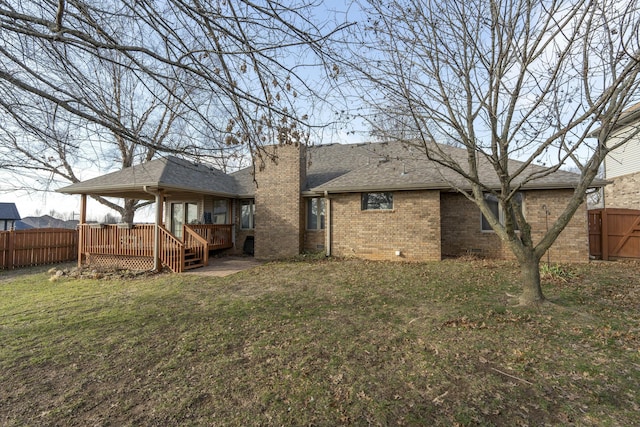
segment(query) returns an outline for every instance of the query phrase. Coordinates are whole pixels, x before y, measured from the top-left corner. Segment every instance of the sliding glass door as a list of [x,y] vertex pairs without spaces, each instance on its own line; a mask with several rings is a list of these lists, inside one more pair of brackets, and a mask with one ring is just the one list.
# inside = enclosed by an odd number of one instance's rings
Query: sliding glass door
[[179,239],[182,239],[183,229],[183,225],[197,223],[199,219],[198,214],[198,207],[197,203],[185,202],[187,203],[171,203],[171,218],[170,229],[171,233]]

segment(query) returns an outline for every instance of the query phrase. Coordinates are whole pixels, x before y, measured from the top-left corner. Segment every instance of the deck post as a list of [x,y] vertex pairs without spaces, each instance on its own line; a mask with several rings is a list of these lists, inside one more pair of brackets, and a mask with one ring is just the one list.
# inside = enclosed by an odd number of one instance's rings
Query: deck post
[[160,191],[155,194],[156,214],[155,218],[154,249],[153,253],[154,255],[154,271],[160,271],[160,228],[162,221],[163,201],[162,195]]
[[81,268],[82,266],[84,247],[84,227],[82,227],[86,222],[87,194],[81,194],[80,214],[79,218],[78,237],[78,268]]

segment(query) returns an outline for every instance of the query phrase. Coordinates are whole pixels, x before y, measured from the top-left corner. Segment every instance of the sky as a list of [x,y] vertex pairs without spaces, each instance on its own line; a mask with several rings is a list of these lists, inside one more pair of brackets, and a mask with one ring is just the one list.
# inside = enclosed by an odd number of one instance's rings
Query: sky
[[[81,197],[77,195],[67,195],[56,192],[55,190],[69,184],[53,184],[51,191],[10,191],[6,181],[14,178],[5,172],[0,171],[0,202],[14,202],[21,217],[51,215],[55,210],[54,217],[62,219],[79,219]],[[329,142],[352,143],[358,143],[370,140],[367,131],[362,130],[353,132],[338,131],[334,133],[328,133],[327,141],[313,141],[317,144]],[[102,222],[106,214],[118,216],[116,212],[88,197],[87,202],[87,219]],[[152,206],[140,209],[136,213],[135,222],[154,222],[154,204]],[[100,171],[93,171],[88,175],[91,177],[100,175]]]
[[[36,215],[50,214],[53,210],[66,219],[77,217],[80,209],[80,195],[69,196],[56,193],[53,190],[67,184],[62,183],[52,185],[52,191],[23,191],[18,192],[9,190],[17,180],[0,171],[0,202],[15,202],[21,217]],[[310,142],[315,144],[333,142],[350,143],[367,141],[371,139],[364,125],[356,120],[352,124],[353,128],[344,128],[337,124],[335,128],[327,130]],[[93,200],[89,198],[87,209],[87,219],[100,221],[107,213],[118,214]],[[152,218],[152,208],[136,213],[135,221],[146,221]],[[88,170],[86,174],[82,175],[82,179],[92,178],[107,171]],[[24,180],[28,181],[30,177],[22,176]],[[318,112],[311,107],[311,111]],[[326,110],[324,114],[330,114]],[[319,115],[324,113],[320,110]]]
[[[40,183],[32,179],[31,172],[26,172],[19,176],[11,175],[0,169],[0,202],[15,202],[21,217],[50,214],[55,211],[57,217],[61,217],[65,219],[78,218],[80,209],[80,195],[65,195],[55,192],[55,190],[69,184],[64,182],[48,184],[49,191],[36,190],[45,186],[42,182],[47,181],[46,177],[40,179]],[[359,142],[367,137],[354,134],[347,134],[344,130],[335,128],[323,133],[322,137],[311,142],[315,144],[331,142],[340,142],[344,143]],[[116,212],[89,198],[87,205],[87,219],[100,221],[108,213],[118,216]],[[152,208],[136,212],[135,221],[141,221],[152,220],[153,216]],[[84,170],[80,176],[83,181],[87,179],[109,172],[105,170],[89,170]],[[93,156],[100,159],[101,153],[89,153],[85,156]],[[18,191],[12,189],[17,187],[29,189]],[[315,104],[310,110],[317,112]],[[329,7],[325,6],[329,14]],[[96,162],[107,164],[109,162]]]

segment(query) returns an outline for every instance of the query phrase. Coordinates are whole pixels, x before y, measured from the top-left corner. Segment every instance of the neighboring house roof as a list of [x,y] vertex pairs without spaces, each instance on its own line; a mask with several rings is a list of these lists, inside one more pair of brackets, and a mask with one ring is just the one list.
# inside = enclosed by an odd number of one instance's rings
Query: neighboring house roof
[[16,206],[15,203],[4,202],[0,202],[0,220],[19,220],[21,219]]
[[636,103],[638,104],[633,105],[622,112],[616,124],[616,129],[630,124],[640,120],[640,103]]
[[[302,192],[308,193],[430,189],[469,188],[464,179],[455,173],[427,159],[425,154],[417,147],[398,142],[384,143],[336,144],[312,146],[307,149],[307,180]],[[186,192],[208,194],[230,197],[253,197],[255,193],[254,168],[249,167],[228,175],[216,169],[173,157],[167,157],[65,187],[57,191],[72,194],[97,194],[149,199],[151,195],[143,191],[143,186],[150,190],[163,189],[168,196]],[[580,175],[560,170],[546,175],[547,169],[530,164],[522,176],[528,176],[532,173],[540,174],[537,179],[523,186],[529,189],[574,188],[579,181]],[[486,160],[479,165],[482,181],[490,186],[499,187],[499,180]],[[466,164],[466,151],[450,146],[441,146],[449,155],[458,160],[460,164]],[[513,160],[508,163],[512,171],[521,166],[521,162]],[[595,180],[592,187],[604,186],[606,181]]]
[[[606,179],[611,179],[630,174],[640,172],[640,102],[623,111],[615,126],[603,142],[610,150],[604,161],[604,171]],[[596,129],[590,136],[599,136],[600,129]]]
[[[617,130],[640,120],[640,102],[631,106],[622,112],[619,117],[612,130],[614,132]],[[602,127],[598,127],[589,133],[588,137],[597,137]]]
[[41,216],[29,216],[24,218],[16,223],[16,229],[45,228],[57,228],[76,229],[79,222],[78,220],[63,220],[53,217],[49,215],[43,215]]
[[150,191],[163,189],[166,195],[176,195],[186,192],[191,192],[227,196],[232,196],[236,194],[236,187],[235,180],[230,176],[217,169],[202,164],[198,164],[172,156],[168,156],[142,164],[134,166],[61,188],[56,191],[69,194],[98,194],[107,196],[112,195],[116,197],[127,197],[139,199],[152,199],[153,195],[145,192],[145,188]]
[[34,227],[26,223],[21,220],[19,220],[15,222],[14,226],[15,230],[22,230],[33,229]]

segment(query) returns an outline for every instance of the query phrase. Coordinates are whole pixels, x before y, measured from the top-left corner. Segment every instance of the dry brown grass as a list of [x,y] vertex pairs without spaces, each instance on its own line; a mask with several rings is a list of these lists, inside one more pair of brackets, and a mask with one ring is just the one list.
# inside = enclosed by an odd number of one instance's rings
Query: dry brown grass
[[636,425],[640,424],[640,266],[632,263],[606,263],[561,266],[569,273],[566,280],[547,280],[543,290],[554,304],[532,309],[508,306],[508,294],[518,293],[518,268],[512,264],[476,260],[415,264],[330,260],[309,260],[268,264],[227,278],[168,275],[132,280],[62,280],[51,283],[44,272],[28,273],[0,281],[0,425]]

